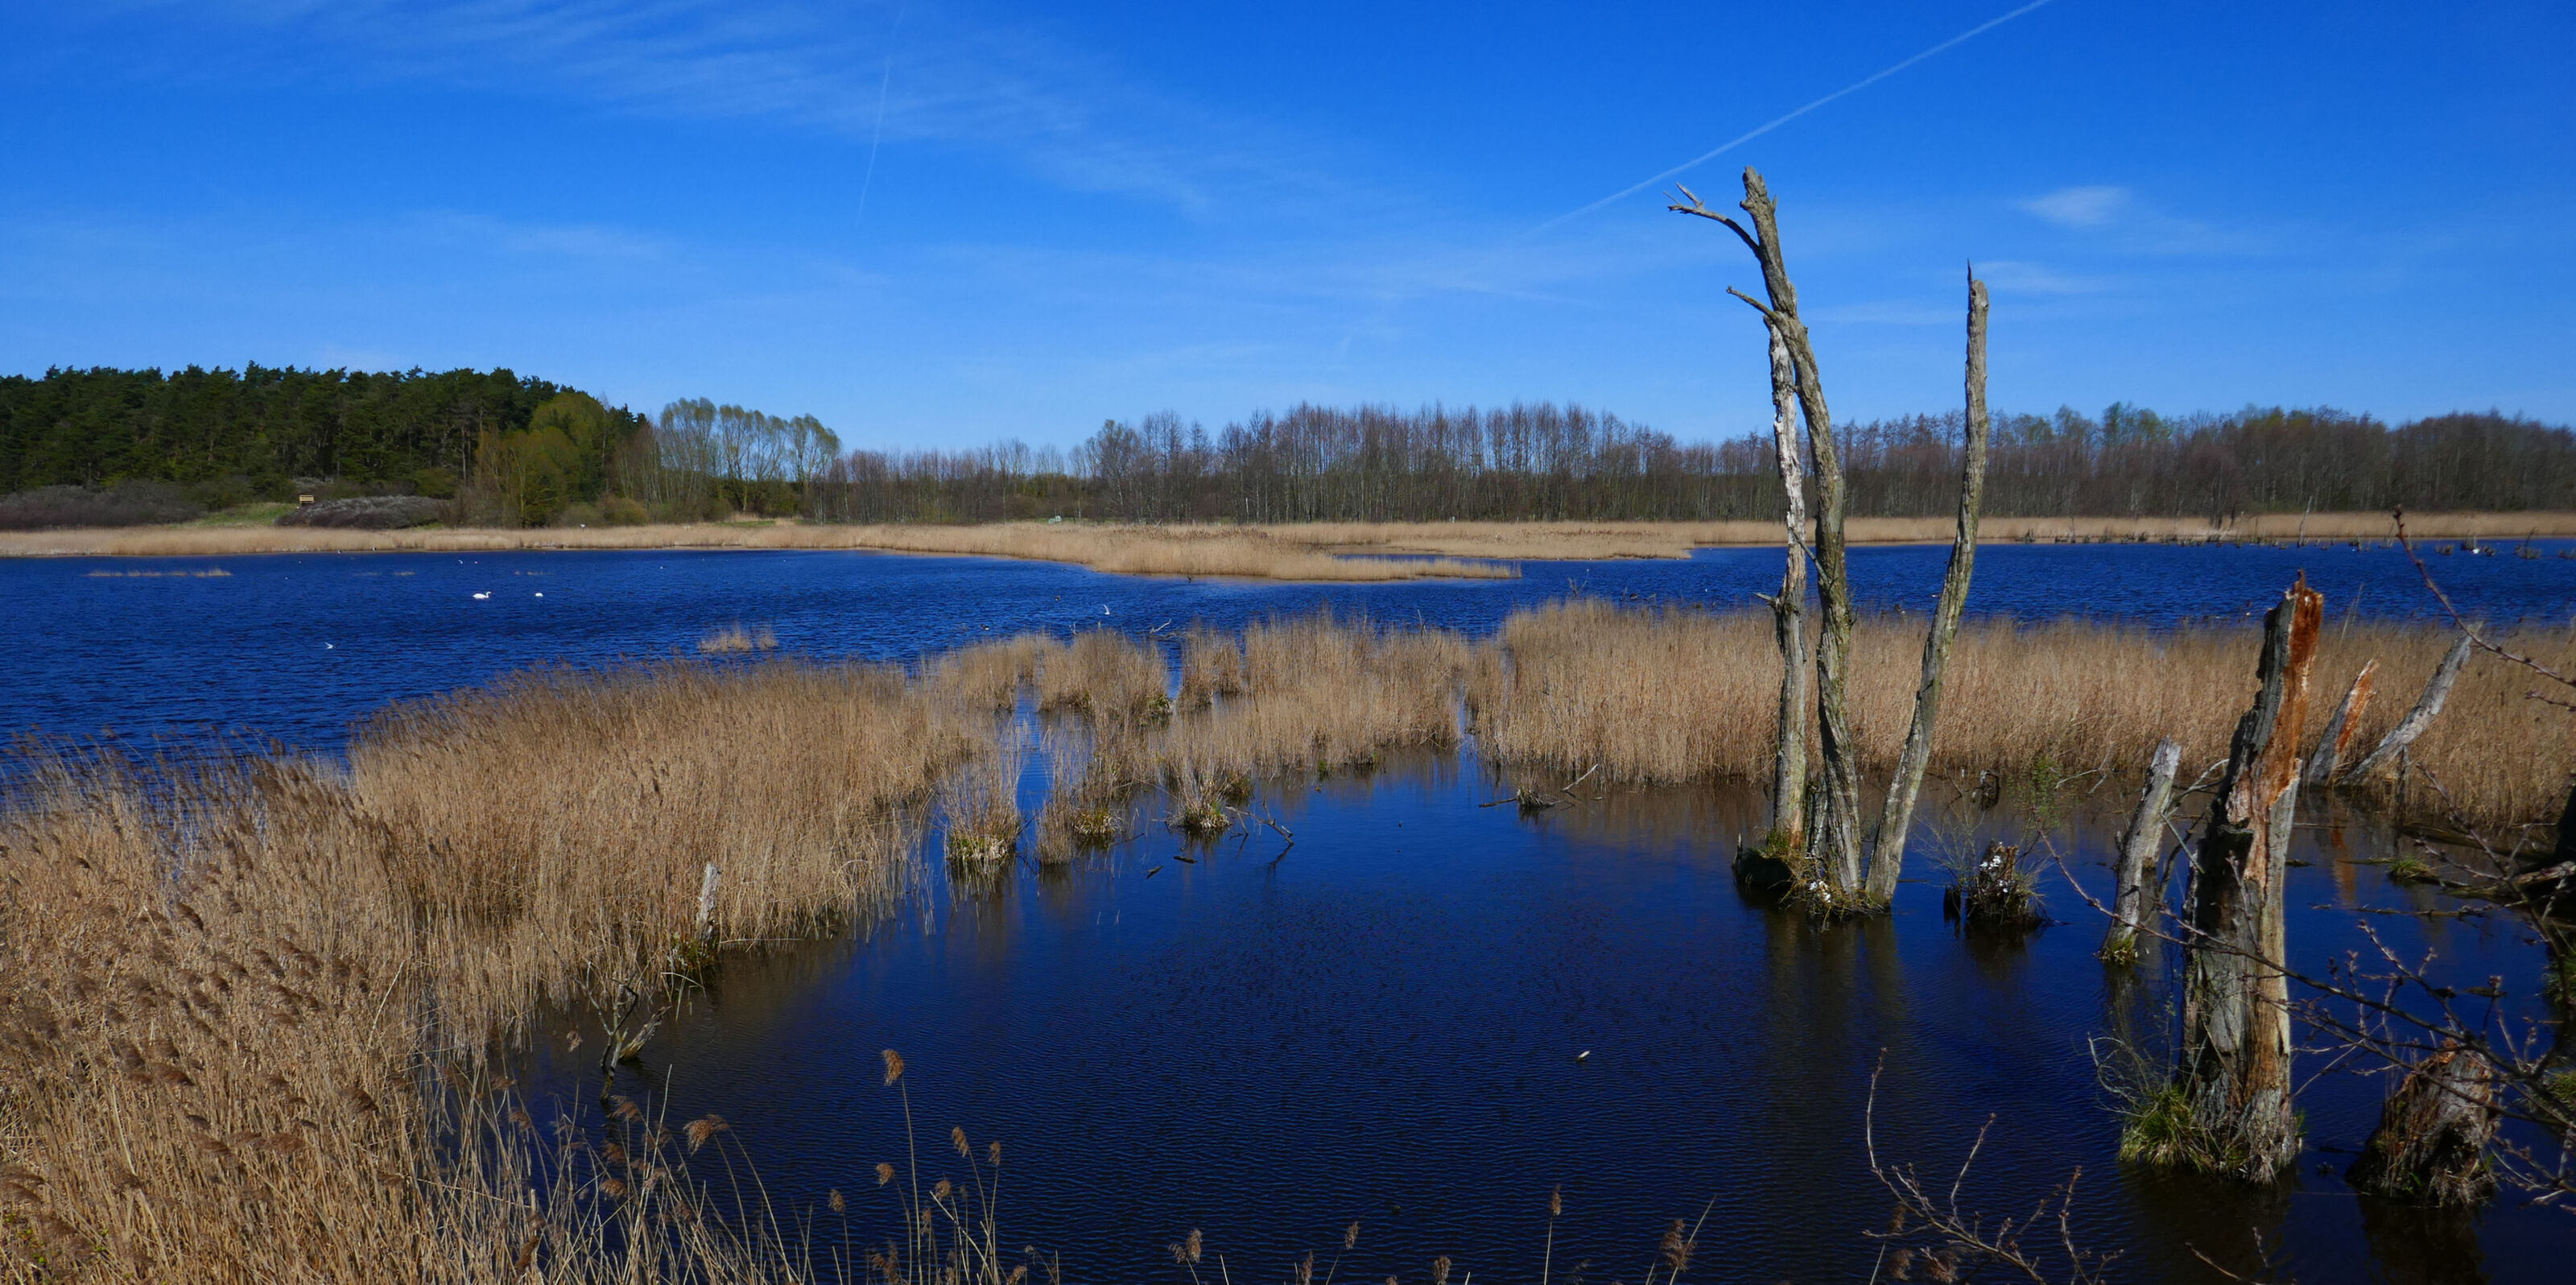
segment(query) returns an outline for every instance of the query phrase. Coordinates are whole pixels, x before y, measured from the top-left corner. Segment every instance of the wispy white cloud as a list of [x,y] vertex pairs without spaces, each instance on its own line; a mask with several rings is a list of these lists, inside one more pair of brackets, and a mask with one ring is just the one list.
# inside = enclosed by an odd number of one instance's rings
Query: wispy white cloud
[[2123,186],[2095,184],[2064,187],[2013,203],[2020,209],[2050,223],[2101,239],[2106,248],[2129,253],[2157,255],[2236,255],[2262,253],[2273,248],[2275,239],[2244,228],[2229,228],[2171,213]]
[[430,0],[233,0],[210,6],[166,0],[127,0],[117,7],[179,22],[254,26],[287,37],[274,61],[231,60],[195,74],[318,77],[427,82],[574,100],[665,118],[765,119],[863,142],[873,137],[997,152],[1062,189],[1140,196],[1196,213],[1258,201],[1348,194],[1315,142],[1148,89],[1123,69],[1039,27],[947,11],[910,13],[897,30],[898,1],[812,6],[769,0],[726,4],[692,0]]
[[2041,196],[2018,202],[2020,208],[2050,222],[2078,228],[2098,227],[2110,222],[2131,204],[2131,194],[2126,188],[2107,185],[2088,185],[2061,188]]

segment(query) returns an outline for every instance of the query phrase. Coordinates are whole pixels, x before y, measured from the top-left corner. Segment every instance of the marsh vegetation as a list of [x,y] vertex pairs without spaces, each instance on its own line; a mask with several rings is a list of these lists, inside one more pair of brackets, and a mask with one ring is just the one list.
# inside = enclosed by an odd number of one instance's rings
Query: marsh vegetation
[[[1476,741],[1480,756],[1548,779],[1680,783],[1759,779],[1779,668],[1767,620],[1571,601],[1516,617],[1491,640],[1319,615],[1155,640],[1104,632],[1021,637],[937,656],[913,670],[775,660],[530,673],[439,700],[393,707],[357,731],[344,763],[282,755],[128,763],[112,754],[36,748],[20,756],[0,841],[7,865],[0,938],[8,954],[5,1214],[14,1274],[338,1280],[399,1260],[436,1279],[500,1279],[541,1260],[552,1279],[698,1275],[788,1264],[775,1240],[614,1233],[635,1177],[602,1169],[577,1183],[553,1156],[568,1140],[530,1135],[488,1069],[541,1009],[655,1011],[725,954],[836,931],[880,913],[924,877],[913,856],[933,825],[957,862],[1070,861],[1138,824],[1207,829],[1260,823],[1258,783],[1363,769],[1389,754]],[[1963,630],[1933,772],[1968,793],[1991,781],[2114,790],[2171,734],[2191,761],[2224,754],[2230,707],[2241,706],[2255,640],[2241,629],[2171,632],[2066,624]],[[2412,750],[2458,811],[2502,830],[2549,820],[2568,753],[2564,720],[2534,719],[2512,676],[2481,659],[2463,672],[2446,716]],[[2328,682],[2375,656],[2383,684],[2420,683],[2448,649],[2437,632],[2363,623],[2333,634],[2319,671]],[[1864,711],[1906,700],[1919,623],[1865,618],[1855,636],[1854,700]],[[1020,819],[1025,702],[1053,785],[1032,828]],[[658,1171],[659,1217],[692,1201],[681,1168]],[[2573,664],[2564,638],[2518,638],[2515,645]],[[2428,812],[2424,798],[2364,785],[2386,807]],[[1887,763],[1895,744],[1865,741],[1864,763]],[[1168,799],[1167,816],[1138,815],[1145,797]]]

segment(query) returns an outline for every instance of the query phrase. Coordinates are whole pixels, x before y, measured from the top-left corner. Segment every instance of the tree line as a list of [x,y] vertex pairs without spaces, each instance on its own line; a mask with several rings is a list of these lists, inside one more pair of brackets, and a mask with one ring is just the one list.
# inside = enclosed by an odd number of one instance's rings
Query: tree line
[[[1487,410],[1298,407],[1282,415],[1258,414],[1213,433],[1168,413],[1106,424],[1069,453],[1013,442],[959,451],[849,452],[813,475],[803,499],[813,517],[858,521],[980,521],[1057,515],[1127,521],[1723,520],[1776,518],[1783,502],[1773,443],[1764,435],[1700,444],[1580,407],[1537,403]],[[2576,432],[2498,413],[2454,413],[2394,425],[2330,409],[2259,408],[2174,418],[2118,402],[2101,413],[1994,414],[1984,511],[2006,516],[2163,516],[2229,520],[2249,513],[2380,510],[2527,510],[2576,508]],[[1956,413],[1842,424],[1834,431],[1852,514],[1939,517],[1956,505],[1963,450],[1963,415]]]
[[[0,493],[53,490],[105,512],[95,493],[122,484],[123,513],[168,515],[176,498],[210,509],[321,488],[335,494],[414,493],[453,501],[457,521],[502,525],[799,515],[820,520],[968,522],[1057,516],[1127,521],[1715,520],[1777,517],[1782,486],[1767,436],[1692,443],[1605,412],[1541,402],[1488,410],[1297,407],[1208,429],[1169,413],[1106,423],[1070,451],[1012,441],[963,450],[845,451],[837,434],[811,415],[785,417],[705,399],[677,400],[651,416],[509,370],[373,373],[250,366],[236,370],[50,370],[42,377],[0,376]],[[2256,408],[2179,417],[2116,403],[2099,414],[1994,415],[1985,511],[1996,515],[2230,517],[2281,511],[2576,509],[2576,433],[2497,412],[2442,415],[2394,425],[2329,409]],[[1936,517],[1955,504],[1962,448],[1960,413],[1841,424],[1835,432],[1853,514]]]
[[526,430],[539,407],[567,391],[546,380],[518,376],[509,370],[378,373],[249,366],[240,370],[54,369],[39,378],[0,375],[0,492],[155,481],[190,488],[215,507],[285,494],[301,479],[339,479],[436,495],[451,494],[470,473],[484,439]]

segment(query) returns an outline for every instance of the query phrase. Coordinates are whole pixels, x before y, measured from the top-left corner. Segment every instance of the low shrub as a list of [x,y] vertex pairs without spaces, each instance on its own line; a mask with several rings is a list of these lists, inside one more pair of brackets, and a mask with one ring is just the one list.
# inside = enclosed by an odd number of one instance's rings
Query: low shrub
[[0,530],[31,530],[72,527],[122,527],[182,522],[202,516],[205,509],[178,487],[160,482],[130,481],[99,489],[70,486],[49,486],[0,497]]
[[282,514],[275,525],[364,530],[394,530],[426,525],[443,520],[449,509],[448,503],[422,496],[371,496],[325,500]]

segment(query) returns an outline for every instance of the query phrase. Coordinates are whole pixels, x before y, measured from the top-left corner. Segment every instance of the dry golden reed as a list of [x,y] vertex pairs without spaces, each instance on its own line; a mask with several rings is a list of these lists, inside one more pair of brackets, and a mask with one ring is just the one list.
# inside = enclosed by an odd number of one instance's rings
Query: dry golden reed
[[733,654],[775,650],[779,643],[772,627],[765,624],[749,629],[736,622],[713,629],[699,639],[696,650],[702,654]]
[[[1768,776],[1780,667],[1768,616],[1626,609],[1582,599],[1514,615],[1477,658],[1468,692],[1482,751],[1499,761],[1540,765],[1570,775],[1597,765],[1609,779],[1651,783]],[[2165,735],[2182,744],[2188,773],[2225,756],[2235,724],[2251,703],[2258,632],[2230,626],[2169,630],[2071,621],[2032,626],[1985,620],[1962,628],[1932,745],[1936,773],[2136,769]],[[2576,719],[2526,696],[2530,675],[2488,655],[2472,657],[2441,716],[2413,749],[2413,762],[2440,782],[2467,821],[2491,828],[2553,818],[2576,760]],[[2378,659],[2377,691],[2356,743],[2374,745],[2410,708],[2455,637],[2433,626],[2357,624],[2328,627],[2314,675],[2320,709],[2330,708],[2365,662]],[[1913,702],[1925,622],[1919,617],[1868,617],[1857,623],[1852,658],[1851,718],[1866,770],[1892,767]],[[2576,659],[2567,635],[2523,630],[2504,641],[2563,669]],[[2436,821],[2449,806],[2429,789],[2410,790],[2409,812]]]
[[930,525],[857,526],[782,522],[774,524],[713,524],[560,529],[425,529],[377,532],[301,527],[169,527],[0,532],[0,556],[194,556],[284,552],[490,552],[539,549],[812,549],[993,556],[1071,563],[1124,574],[1315,581],[1389,581],[1428,578],[1512,578],[1519,572],[1508,565],[1434,557],[1345,557],[1258,527],[1011,523],[964,526]]
[[[1070,563],[1124,574],[1311,581],[1382,581],[1427,578],[1511,578],[1520,559],[1683,558],[1694,547],[1776,545],[1776,521],[1336,523],[1235,525],[1004,522],[978,525],[847,525],[779,522],[528,529],[438,528],[377,532],[308,527],[192,526],[0,532],[0,556],[202,556],[281,552],[491,552],[531,549],[816,549],[1007,557]],[[2029,541],[2386,540],[2394,533],[2387,513],[2255,514],[2228,524],[2173,518],[1987,518],[1981,532],[1987,544]],[[2408,528],[2418,539],[2500,542],[2576,535],[2576,512],[2409,514]],[[1950,518],[1851,518],[1847,535],[1853,543],[1946,543],[1952,535]]]
[[349,750],[348,805],[384,834],[387,865],[437,943],[430,950],[444,1016],[473,1036],[514,1019],[535,1002],[572,1003],[586,977],[646,973],[673,934],[693,925],[704,865],[720,868],[714,928],[722,939],[796,936],[895,890],[917,811],[936,777],[974,752],[983,724],[923,696],[898,668],[769,662],[729,673],[673,664],[601,673],[544,669],[441,700],[398,706],[361,727]]
[[[440,701],[393,708],[357,732],[346,768],[295,759],[214,759],[169,765],[149,787],[110,755],[30,754],[0,822],[0,1142],[0,1279],[521,1280],[539,1258],[555,1280],[760,1278],[740,1241],[706,1229],[673,1179],[564,1189],[570,1169],[536,1162],[531,1120],[472,1085],[487,1041],[520,1028],[541,1003],[577,1005],[622,981],[651,987],[694,937],[704,865],[722,869],[711,929],[717,943],[816,932],[887,901],[906,878],[916,819],[936,781],[973,753],[990,714],[969,713],[893,668],[764,663],[731,672],[674,664],[600,673],[541,671]],[[684,1223],[613,1253],[601,1229],[648,1208]],[[551,1181],[545,1202],[526,1210],[522,1195]]]

